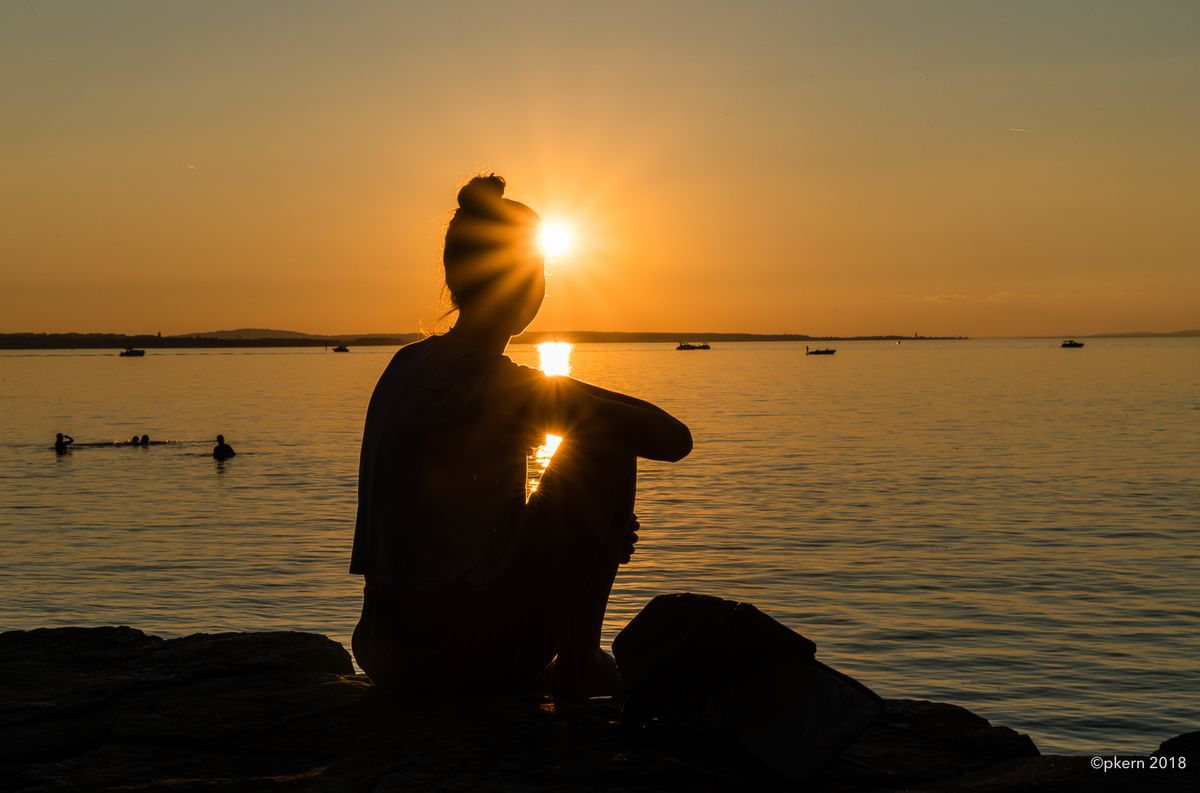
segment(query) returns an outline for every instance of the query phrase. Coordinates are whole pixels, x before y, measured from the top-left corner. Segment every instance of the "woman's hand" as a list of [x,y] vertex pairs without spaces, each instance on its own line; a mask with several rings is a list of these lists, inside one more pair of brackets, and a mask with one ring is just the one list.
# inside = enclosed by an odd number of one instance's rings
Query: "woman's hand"
[[630,562],[632,556],[636,550],[635,546],[639,539],[638,532],[640,526],[636,514],[632,514],[628,526],[628,534],[626,539],[626,543],[622,550],[622,554],[619,563],[624,564]]

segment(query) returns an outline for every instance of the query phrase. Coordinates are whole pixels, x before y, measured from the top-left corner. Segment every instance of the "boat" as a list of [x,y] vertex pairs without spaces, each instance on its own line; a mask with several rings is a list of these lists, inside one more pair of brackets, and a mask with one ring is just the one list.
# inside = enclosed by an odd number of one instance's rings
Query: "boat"
[[836,353],[836,349],[830,348],[811,349],[806,345],[805,347],[806,355],[832,355]]
[[349,352],[349,348],[344,345],[338,345],[333,348],[333,352],[338,353],[344,353]]
[[118,354],[121,357],[141,357],[145,355],[145,350],[132,348],[127,348]]
[[696,344],[681,342],[677,345],[676,350],[707,350],[711,349],[710,345],[706,343]]
[[1060,346],[1062,348],[1080,348],[1084,347],[1084,343],[1073,340],[1064,340]]

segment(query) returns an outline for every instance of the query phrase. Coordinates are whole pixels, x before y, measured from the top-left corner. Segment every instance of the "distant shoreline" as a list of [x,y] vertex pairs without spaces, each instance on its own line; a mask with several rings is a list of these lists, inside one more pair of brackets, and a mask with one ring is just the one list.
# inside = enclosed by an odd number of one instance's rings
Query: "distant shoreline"
[[[102,333],[0,333],[0,350],[55,349],[106,349],[281,348],[351,346],[399,346],[419,340],[425,336],[421,333],[342,335],[310,335],[296,332],[262,330],[263,335],[243,335],[239,330],[169,336]],[[876,335],[854,336],[814,336],[802,334],[772,334],[708,332],[539,331],[524,333],[512,340],[516,344],[558,341],[581,344],[712,342],[801,342],[970,340],[968,336]],[[1200,337],[1200,329],[1173,332],[1147,332],[1076,334],[1073,338],[1090,339],[1119,338],[1179,338]],[[1064,336],[1017,336],[993,338],[1051,339],[1071,337]]]
[[[47,334],[17,333],[0,335],[0,349],[120,349],[239,348],[355,346],[396,346],[411,343],[424,337],[420,333],[358,336],[314,336],[240,337],[229,335],[203,335],[169,336],[77,333]],[[965,336],[910,336],[888,335],[858,336],[814,336],[795,334],[635,332],[574,331],[570,332],[528,332],[514,338],[513,343],[538,343],[546,341],[560,341],[579,344],[596,343],[677,343],[685,341],[728,342],[796,342],[966,340]]]
[[421,338],[420,333],[378,337],[333,339],[306,337],[284,338],[232,338],[193,336],[169,336],[106,334],[0,334],[0,349],[127,349],[258,348],[325,347],[340,344],[363,346],[381,346],[406,344]]

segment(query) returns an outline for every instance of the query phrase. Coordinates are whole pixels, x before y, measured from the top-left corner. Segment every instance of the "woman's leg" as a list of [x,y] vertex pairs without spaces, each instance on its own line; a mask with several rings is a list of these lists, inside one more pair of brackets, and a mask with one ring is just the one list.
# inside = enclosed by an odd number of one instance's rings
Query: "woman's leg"
[[[356,661],[380,688],[416,697],[429,696],[449,698],[511,687],[533,665],[527,661],[530,651],[536,651],[537,643],[514,647],[507,641],[510,631],[493,611],[496,603],[479,590],[465,586],[438,593],[403,591],[369,579],[365,584],[362,614],[351,639]],[[542,666],[553,653],[543,647]]]
[[636,458],[629,454],[610,451],[597,444],[587,444],[564,439],[526,507],[523,526],[525,558],[544,566],[538,577],[550,591],[543,591],[557,651],[555,686],[566,693],[614,693],[620,682],[611,658],[600,651],[600,637],[607,604],[617,569],[628,546],[636,486]]
[[400,691],[432,686],[445,693],[443,686],[473,690],[518,687],[557,655],[552,683],[556,692],[570,697],[615,694],[622,688],[612,658],[600,651],[600,637],[609,594],[622,556],[627,551],[636,483],[636,458],[564,440],[523,512],[518,542],[491,596],[467,597],[449,593],[423,598],[389,589],[378,582],[366,581],[363,612],[351,642],[358,663],[377,683]]

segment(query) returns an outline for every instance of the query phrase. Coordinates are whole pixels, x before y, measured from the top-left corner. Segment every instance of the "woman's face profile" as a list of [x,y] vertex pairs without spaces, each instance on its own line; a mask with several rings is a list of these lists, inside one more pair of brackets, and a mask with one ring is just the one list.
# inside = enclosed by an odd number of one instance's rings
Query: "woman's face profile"
[[526,329],[536,316],[545,298],[545,285],[544,262],[539,256],[535,266],[530,265],[530,273],[525,286],[521,293],[514,316],[511,335],[517,335]]
[[[478,306],[479,319],[496,325],[498,329],[513,337],[524,331],[536,316],[545,298],[544,258],[537,254],[525,254],[514,260],[507,272]],[[471,312],[471,306],[463,306],[464,311]]]

